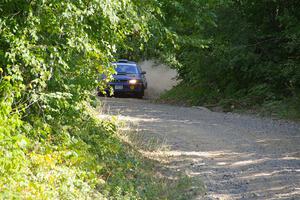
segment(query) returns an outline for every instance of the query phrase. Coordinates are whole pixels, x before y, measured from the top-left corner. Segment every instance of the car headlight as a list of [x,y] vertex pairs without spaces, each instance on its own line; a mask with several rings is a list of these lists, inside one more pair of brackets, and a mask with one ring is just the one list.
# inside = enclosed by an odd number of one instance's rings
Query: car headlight
[[136,84],[137,82],[137,80],[133,79],[131,80],[129,80],[129,84]]

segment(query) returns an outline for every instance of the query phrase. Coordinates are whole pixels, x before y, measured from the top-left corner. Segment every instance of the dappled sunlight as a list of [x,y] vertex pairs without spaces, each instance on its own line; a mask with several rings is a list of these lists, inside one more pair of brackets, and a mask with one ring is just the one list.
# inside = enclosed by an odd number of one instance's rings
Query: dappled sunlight
[[217,162],[216,165],[220,166],[224,166],[229,164],[226,162]]
[[[112,116],[115,118],[122,121],[127,121],[136,123],[143,122],[156,122],[160,121],[159,119],[151,118],[145,118],[133,117],[118,115],[116,116]],[[102,119],[111,119],[112,117],[111,115],[103,114],[99,114],[98,117]]]
[[227,155],[237,155],[238,153],[222,151],[214,151],[206,152],[198,151],[200,152],[193,151],[189,152],[183,151],[165,151],[161,152],[157,151],[159,152],[142,152],[146,155],[155,156],[159,156],[161,155],[171,157],[185,157],[202,158],[214,158],[223,157]]
[[[210,198],[229,199],[238,199],[242,198],[249,199],[266,199],[284,199],[295,198],[299,196],[299,189],[292,189],[296,186],[291,183],[294,182],[300,181],[300,169],[279,168],[276,164],[268,170],[261,171],[261,169],[270,162],[277,162],[281,160],[287,160],[288,157],[273,158],[269,157],[255,159],[256,155],[252,153],[249,154],[245,153],[233,152],[228,150],[220,151],[181,151],[167,150],[165,151],[158,151],[152,152],[142,151],[143,155],[145,155],[160,162],[167,164],[167,169],[175,171],[184,171],[190,176],[203,177],[201,178],[210,177],[207,183],[208,187],[212,184],[216,186],[221,185],[225,181],[229,181],[230,185],[227,187],[226,191],[218,190],[218,192],[210,192]],[[293,162],[299,159],[290,157],[288,161]],[[294,180],[290,183],[289,180]]]
[[231,166],[237,167],[238,166],[244,166],[252,164],[258,164],[264,162],[271,159],[267,158],[264,158],[264,159],[248,160],[240,161],[232,163]]
[[123,116],[121,115],[116,117],[120,120],[121,120],[133,122],[159,122],[160,120],[156,118],[147,118],[135,117]]
[[[215,113],[207,112],[203,112],[198,116],[199,111],[186,108],[157,105],[135,101],[131,102],[127,99],[123,101],[108,100],[113,102],[111,108],[115,109],[116,113],[115,118],[122,121],[128,122],[133,126],[127,127],[126,132],[133,128],[138,139],[145,141],[138,144],[137,148],[142,155],[164,166],[165,172],[160,175],[172,178],[172,172],[183,172],[191,177],[198,177],[204,180],[208,189],[207,194],[208,198],[229,199],[300,199],[299,189],[300,177],[300,156],[299,137],[296,132],[281,134],[281,132],[270,134],[259,131],[250,131],[246,129],[238,127],[233,123],[229,123],[223,114],[205,119],[206,115],[216,115]],[[154,137],[158,139],[155,148],[144,148],[144,145],[151,143]],[[193,116],[188,116],[186,113],[191,111]],[[132,106],[118,107],[133,103]],[[108,117],[105,114],[101,117]]]
[[229,195],[225,193],[223,194],[214,194],[210,196],[213,198],[214,198],[222,200],[232,200],[233,196],[231,195]]
[[[296,157],[287,156],[280,158],[280,160],[300,160],[300,157]],[[299,143],[299,145],[300,145],[300,144]]]
[[295,188],[295,191],[290,192],[286,193],[279,194],[275,195],[275,197],[280,199],[281,198],[289,198],[293,196],[298,197],[300,197],[300,188]]
[[299,173],[300,171],[300,170],[284,169],[280,170],[277,170],[264,172],[250,173],[248,175],[240,177],[242,179],[249,179],[262,178],[266,178],[272,176],[288,173]]
[[[293,182],[299,182],[300,178],[299,176],[300,170],[279,168],[276,164],[268,169],[270,170],[261,171],[268,162],[277,162],[282,158],[270,158],[254,159],[255,155],[252,154],[248,156],[244,154],[235,152],[231,152],[227,151],[196,152],[194,151],[174,151],[152,152],[142,152],[146,155],[151,155],[150,157],[166,164],[167,164],[169,170],[186,172],[190,176],[195,176],[200,177],[205,180],[207,176],[209,179],[206,183],[209,188],[211,183],[216,187],[223,184],[224,180],[230,183],[227,187],[226,191],[218,190],[218,192],[210,192],[209,197],[223,199],[238,199],[242,198],[249,199],[253,198],[256,199],[264,198],[271,199],[272,197],[281,198],[294,198],[298,197],[299,193],[298,191],[293,191],[294,186]],[[240,161],[234,162],[239,159],[243,159]],[[249,160],[242,160],[246,158]],[[296,160],[289,160],[292,162]]]
[[273,141],[280,141],[283,139],[260,139],[256,140],[256,142],[261,143],[267,143]]

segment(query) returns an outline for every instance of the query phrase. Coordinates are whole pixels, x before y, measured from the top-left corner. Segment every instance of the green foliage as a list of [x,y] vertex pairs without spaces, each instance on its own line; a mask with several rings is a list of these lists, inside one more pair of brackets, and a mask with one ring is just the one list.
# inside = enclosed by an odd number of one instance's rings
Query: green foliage
[[[287,102],[287,109],[299,109],[300,76],[299,49],[300,28],[299,23],[299,1],[293,0],[254,1],[178,0],[174,1],[166,0],[131,1],[127,0],[84,0],[80,1],[66,0],[5,0],[0,2],[0,174],[0,192],[4,198],[64,198],[68,199],[85,198],[104,198],[110,196],[121,199],[128,198],[139,198],[136,184],[132,183],[132,170],[136,169],[136,162],[126,154],[124,148],[114,135],[116,129],[112,123],[98,122],[88,113],[84,102],[95,103],[90,96],[97,86],[102,90],[115,71],[109,67],[111,61],[118,57],[132,58],[137,60],[146,57],[158,57],[178,70],[182,84],[175,88],[174,94],[190,100],[190,104],[221,103],[229,107],[236,106],[245,107],[263,103],[267,108],[280,107],[281,103],[273,102]],[[99,74],[105,74],[108,79],[99,81]]]
[[202,103],[203,103],[203,99],[199,99],[204,96],[203,93],[204,92],[202,88],[198,86],[191,86],[188,84],[180,83],[171,90],[166,92],[167,93],[162,94],[159,100],[160,101],[164,101],[173,104],[178,104],[190,106],[191,105],[198,105]]
[[300,91],[300,52],[299,43],[300,33],[299,16],[300,2],[295,0],[287,1],[280,0],[268,1],[257,0],[253,1],[244,0],[240,1],[179,1],[167,2],[167,6],[164,11],[167,15],[165,23],[177,35],[178,41],[178,48],[173,51],[174,57],[181,63],[177,67],[181,79],[192,88],[196,87],[201,88],[191,99],[198,94],[198,103],[203,103],[203,99],[210,104],[225,101],[232,105],[245,108],[263,104],[272,101],[285,101],[285,99],[296,99]]
[[[139,194],[135,191],[137,187],[130,179],[137,165],[135,160],[127,155],[124,147],[115,136],[116,129],[114,124],[102,121],[98,122],[88,113],[84,102],[90,102],[90,96],[97,86],[103,88],[107,80],[99,82],[99,74],[105,74],[109,80],[114,70],[108,67],[110,62],[120,55],[118,50],[129,51],[134,48],[136,44],[146,42],[151,37],[150,32],[151,27],[149,21],[154,21],[154,13],[159,12],[154,8],[151,13],[140,8],[141,2],[126,0],[121,1],[89,0],[78,1],[68,0],[64,1],[56,0],[5,0],[0,2],[0,174],[0,188],[1,198],[8,199],[101,199],[105,198],[128,199],[139,199]],[[128,42],[132,37],[136,43]],[[151,9],[151,1],[147,7]]]
[[[170,49],[176,46],[175,41],[176,35],[164,26],[163,19],[162,4],[155,0],[144,1],[116,0],[111,1],[99,0],[66,1],[54,0],[5,0],[0,3],[0,174],[0,198],[7,199],[132,199],[151,198],[158,193],[157,198],[173,198],[172,194],[167,194],[170,185],[157,180],[150,171],[144,172],[140,162],[116,136],[116,123],[96,120],[86,105],[92,104],[96,108],[97,101],[92,95],[97,87],[103,89],[115,71],[108,66],[116,57],[123,57],[139,59],[144,55],[154,56],[162,52],[165,60],[174,61]],[[99,81],[99,74],[105,74],[108,79]]]
[[[115,136],[115,127],[112,123],[97,121],[86,113],[83,106],[79,111],[85,113],[80,115],[76,116],[76,122],[67,123],[63,126],[58,127],[54,130],[49,124],[43,123],[38,130],[28,123],[24,122],[15,127],[15,131],[10,133],[1,131],[1,152],[0,168],[2,176],[0,180],[1,198],[8,199],[18,198],[27,199],[54,199],[58,198],[69,199],[73,199],[94,198],[101,199],[105,198],[106,194],[114,195],[112,188],[108,188],[107,180],[109,175],[113,179],[120,179],[119,182],[124,184],[123,177],[117,175],[117,173],[121,174],[125,176],[127,170],[134,168],[134,161],[129,159],[124,159],[125,155],[124,149],[119,141]],[[134,192],[134,191],[124,188],[128,192]]]

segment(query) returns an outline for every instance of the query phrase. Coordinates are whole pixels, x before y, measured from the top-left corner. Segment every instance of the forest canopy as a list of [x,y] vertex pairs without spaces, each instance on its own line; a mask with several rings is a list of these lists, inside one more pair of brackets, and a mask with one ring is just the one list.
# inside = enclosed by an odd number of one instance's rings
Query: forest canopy
[[[27,191],[28,198],[43,195],[54,198],[65,195],[72,199],[88,195],[92,197],[119,193],[108,188],[105,194],[97,190],[101,184],[96,181],[99,176],[110,176],[112,170],[125,168],[126,154],[120,152],[121,146],[113,135],[115,128],[111,123],[98,122],[88,113],[86,105],[93,101],[96,87],[104,88],[103,82],[99,81],[99,74],[106,73],[108,78],[114,71],[108,67],[110,62],[120,58],[139,60],[153,58],[169,65],[178,71],[179,77],[182,81],[178,87],[184,87],[184,93],[193,95],[180,97],[189,98],[194,97],[194,104],[217,103],[227,99],[231,105],[249,106],[269,102],[289,100],[300,111],[300,1],[296,0],[147,0],[77,0],[2,0],[0,4],[0,173],[5,175],[0,177],[0,192],[7,197],[17,196]],[[57,171],[52,176],[60,177],[60,170],[65,169],[65,177],[74,177],[78,185],[66,184],[67,178],[59,179],[60,183],[53,181],[52,186],[48,188],[47,173],[53,169]],[[135,186],[125,182],[118,186],[129,193],[135,191]],[[117,170],[116,179],[125,180],[121,172]],[[88,153],[94,160],[86,160]],[[49,166],[43,166],[43,162],[48,162]],[[67,190],[73,187],[72,194]],[[104,164],[99,168],[99,162]]]
[[[170,93],[171,97],[181,99],[190,99],[193,104],[222,104],[243,108],[250,108],[256,105],[266,104],[271,105],[280,104],[291,105],[293,110],[300,110],[300,2],[296,0],[229,0],[227,1],[177,1],[170,4],[167,1],[163,7],[165,18],[165,25],[177,35],[177,46],[174,56],[178,62],[179,77],[183,80],[182,84]],[[196,92],[183,92],[192,90]]]
[[[75,1],[71,0],[5,0],[0,2],[0,174],[0,188],[1,198],[8,199],[14,198],[65,199],[102,199],[112,195],[116,199],[120,196],[125,197],[138,198],[137,186],[129,177],[135,176],[130,172],[135,171],[136,161],[128,155],[122,144],[116,136],[116,125],[111,122],[97,120],[89,111],[89,104],[96,102],[95,95],[96,88],[102,86],[99,82],[99,74],[106,73],[108,78],[114,71],[108,67],[110,62],[118,57],[118,50],[128,51],[136,45],[140,49],[155,30],[159,31],[159,23],[156,24],[156,16],[160,16],[155,1],[144,2],[125,0],[120,1],[92,0]],[[129,43],[134,39],[135,43]]]

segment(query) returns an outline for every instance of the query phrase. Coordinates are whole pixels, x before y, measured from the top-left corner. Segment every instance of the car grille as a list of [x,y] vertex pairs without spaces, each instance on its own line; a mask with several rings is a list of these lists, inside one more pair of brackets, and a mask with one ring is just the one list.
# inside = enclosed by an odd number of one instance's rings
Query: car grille
[[114,80],[111,82],[118,83],[125,83],[129,81],[127,80]]

